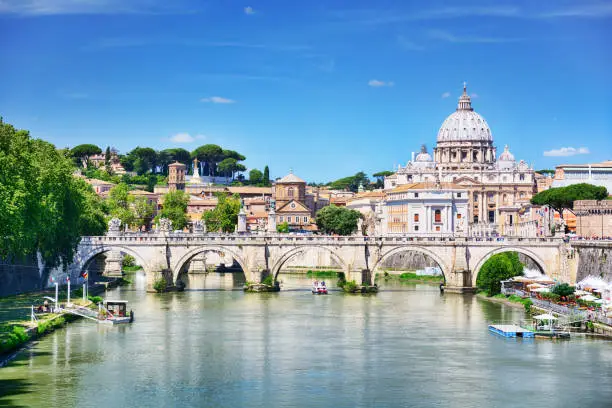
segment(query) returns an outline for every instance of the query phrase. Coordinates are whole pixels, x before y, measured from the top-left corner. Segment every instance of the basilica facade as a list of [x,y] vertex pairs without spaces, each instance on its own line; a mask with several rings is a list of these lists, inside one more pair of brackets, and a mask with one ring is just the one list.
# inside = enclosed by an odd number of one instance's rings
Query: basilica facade
[[504,226],[517,224],[531,219],[530,210],[530,199],[536,192],[535,171],[523,160],[517,161],[507,145],[498,157],[491,130],[485,119],[472,108],[471,99],[464,84],[463,93],[460,97],[456,111],[445,119],[437,135],[437,143],[432,156],[423,145],[420,153],[412,158],[404,167],[399,166],[394,174],[385,178],[385,190],[393,190],[404,185],[414,183],[448,183],[465,189],[468,193],[468,208],[467,221],[475,227],[490,226],[497,230],[503,230]]

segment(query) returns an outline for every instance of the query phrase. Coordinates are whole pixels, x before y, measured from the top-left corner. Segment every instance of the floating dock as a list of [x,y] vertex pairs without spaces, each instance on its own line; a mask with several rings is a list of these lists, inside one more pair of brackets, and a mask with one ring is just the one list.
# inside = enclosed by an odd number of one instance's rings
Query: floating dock
[[526,338],[534,338],[535,334],[534,332],[516,325],[512,324],[493,324],[488,326],[489,330],[490,331],[501,336],[511,338],[519,337]]

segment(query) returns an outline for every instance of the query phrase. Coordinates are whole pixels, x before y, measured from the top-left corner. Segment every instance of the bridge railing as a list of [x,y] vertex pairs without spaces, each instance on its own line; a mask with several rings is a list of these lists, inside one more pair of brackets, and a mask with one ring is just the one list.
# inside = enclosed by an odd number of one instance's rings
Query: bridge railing
[[558,243],[562,238],[546,237],[474,237],[456,236],[452,234],[420,234],[364,236],[301,235],[283,234],[268,234],[230,233],[226,234],[216,233],[181,233],[122,233],[118,235],[83,237],[82,244],[122,243],[145,244],[176,242],[198,242],[205,241],[209,242],[258,243],[270,243],[270,241],[282,243],[348,244],[361,244],[365,243],[382,244],[386,243],[390,244],[417,243],[464,242],[477,245],[489,245],[493,243],[497,245],[531,244],[540,243]]

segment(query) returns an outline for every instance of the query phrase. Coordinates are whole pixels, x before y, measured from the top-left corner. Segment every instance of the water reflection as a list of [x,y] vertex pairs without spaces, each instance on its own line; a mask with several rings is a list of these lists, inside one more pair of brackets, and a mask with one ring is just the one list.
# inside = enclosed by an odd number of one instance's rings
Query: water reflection
[[[575,338],[567,342],[509,340],[490,335],[485,326],[489,321],[522,318],[523,311],[468,296],[441,294],[435,285],[400,285],[375,296],[345,295],[337,291],[325,296],[314,296],[308,291],[311,281],[307,276],[280,275],[287,290],[272,294],[246,294],[239,290],[198,291],[190,290],[181,293],[149,294],[131,287],[118,288],[111,297],[127,299],[136,312],[136,323],[119,327],[96,326],[87,321],[78,322],[47,337],[0,371],[0,404],[15,403],[25,406],[295,406],[328,406],[345,407],[368,406],[516,406],[519,400],[538,406],[603,406],[612,396],[612,344]],[[193,285],[229,287],[229,278],[209,276],[204,280],[194,279]]]

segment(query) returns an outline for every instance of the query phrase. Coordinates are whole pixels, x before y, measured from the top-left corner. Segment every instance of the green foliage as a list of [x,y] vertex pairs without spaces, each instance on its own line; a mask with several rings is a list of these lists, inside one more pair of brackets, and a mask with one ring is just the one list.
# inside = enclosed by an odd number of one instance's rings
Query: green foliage
[[542,169],[535,172],[544,175],[548,175],[553,176],[555,174],[555,170],[553,169]]
[[277,225],[277,232],[282,233],[288,233],[289,231],[289,226],[288,222],[284,222]]
[[[386,271],[382,277],[386,280],[398,280],[401,282],[427,282],[440,283],[444,282],[443,276],[419,275],[415,273],[407,272],[399,274],[400,275],[394,274],[390,274]],[[380,275],[377,275],[377,279],[378,279]]]
[[379,171],[381,172],[374,173],[373,176],[377,179],[375,184],[375,188],[383,188],[384,186],[384,178],[393,174],[395,173],[392,171]]
[[270,186],[271,184],[270,182],[269,167],[266,165],[264,169],[263,176],[263,180],[262,180],[265,186]]
[[92,303],[97,304],[103,302],[103,298],[99,296],[97,296],[89,295],[88,298]]
[[272,274],[268,274],[262,281],[262,284],[270,286],[273,286],[274,284],[274,278]]
[[328,234],[349,235],[356,231],[358,226],[358,221],[361,217],[361,213],[355,210],[349,209],[345,207],[341,207],[330,205],[319,210],[316,215],[316,222],[319,229],[321,232]]
[[370,181],[367,176],[364,172],[359,172],[352,176],[342,178],[329,183],[329,188],[333,190],[349,190],[355,192],[357,192],[360,184],[364,186],[364,188],[368,188],[370,184]]
[[308,270],[306,276],[309,278],[334,278],[338,277],[339,273],[335,271],[316,271]]
[[3,353],[14,350],[29,340],[29,337],[24,327],[20,326],[12,326],[12,329],[4,333],[0,333],[0,354]]
[[165,278],[163,277],[159,277],[161,278],[156,279],[153,284],[153,288],[156,292],[160,293],[165,291],[167,287],[167,282]]
[[91,188],[86,182],[73,176],[74,168],[71,156],[65,151],[59,151],[51,144],[38,139],[32,139],[27,131],[20,131],[0,120],[0,258],[23,257],[40,252],[48,266],[57,266],[61,259],[66,265],[71,261],[76,247],[82,235],[101,235],[106,229],[100,201]]
[[178,190],[176,191],[171,191],[163,196],[163,200],[162,209],[156,218],[157,221],[162,218],[166,218],[172,221],[173,228],[176,230],[182,230],[188,225],[187,208],[190,196],[183,191]]
[[531,309],[532,304],[533,306],[533,302],[531,299],[527,298],[523,299],[522,299],[521,303],[523,304],[526,311],[529,312]]
[[135,171],[139,175],[143,175],[149,172],[154,172],[158,164],[158,154],[154,149],[147,147],[141,147],[137,146],[124,157],[121,161],[122,164],[127,171],[129,169]]
[[235,228],[237,224],[238,214],[240,210],[240,197],[236,194],[231,196],[221,193],[216,194],[218,201],[217,206],[213,210],[205,212],[202,217],[206,225],[208,231],[215,232],[234,232]]
[[101,148],[95,145],[91,144],[82,144],[77,146],[76,146],[69,151],[71,155],[75,160],[75,165],[80,166],[86,167],[90,156],[98,154],[102,152]]
[[123,257],[122,262],[122,266],[125,267],[132,267],[136,265],[136,261],[134,257],[133,256],[128,254],[124,254]]
[[207,144],[197,148],[191,153],[192,157],[196,158],[205,164],[207,170],[206,175],[212,176],[216,174],[216,164],[222,160],[223,160],[223,150],[220,146],[213,144]]
[[562,297],[566,297],[571,295],[575,292],[575,288],[566,283],[556,284],[552,289],[552,293],[556,294]]
[[263,174],[260,170],[256,169],[252,169],[249,173],[249,182],[252,184],[258,184],[263,182]]
[[37,326],[37,330],[38,336],[52,331],[56,328],[65,324],[65,318],[60,316],[55,318],[51,320],[43,320],[39,321]]
[[135,215],[131,208],[135,198],[134,196],[130,195],[130,189],[128,185],[124,183],[120,183],[109,191],[109,195],[105,203],[110,218],[116,218],[120,219],[123,225],[128,226],[134,224],[135,220]]
[[350,280],[352,281],[344,281],[343,285],[341,287],[345,293],[355,293],[357,290],[358,285],[357,284],[355,280]]
[[573,209],[574,201],[579,200],[603,200],[608,197],[608,193],[605,187],[600,187],[584,183],[571,185],[566,187],[551,188],[543,191],[532,197],[531,203],[535,205],[545,205],[549,206],[558,212],[562,216],[564,209]]
[[518,254],[515,252],[506,252],[494,255],[485,262],[481,268],[477,278],[477,286],[481,289],[486,291],[489,296],[493,296],[501,292],[501,281],[515,276],[522,275],[523,270],[523,266],[518,259]]

